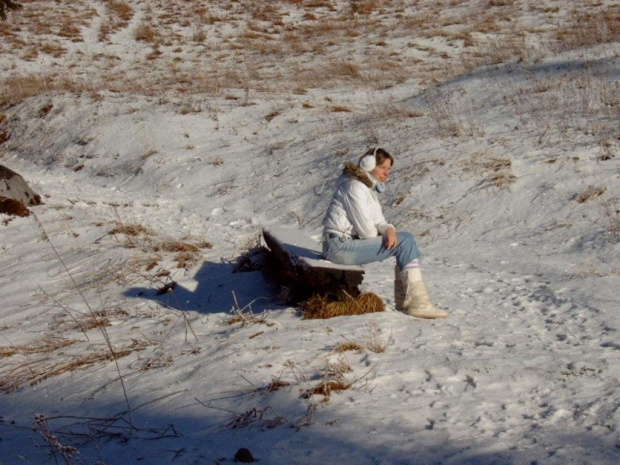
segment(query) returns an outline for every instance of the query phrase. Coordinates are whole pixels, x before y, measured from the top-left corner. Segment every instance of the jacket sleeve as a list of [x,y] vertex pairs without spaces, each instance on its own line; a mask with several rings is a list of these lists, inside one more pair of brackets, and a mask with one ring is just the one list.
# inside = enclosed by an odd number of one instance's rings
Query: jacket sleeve
[[391,226],[385,220],[379,206],[378,213],[373,214],[371,206],[369,202],[368,187],[360,182],[352,182],[347,191],[343,197],[343,205],[347,213],[347,216],[354,229],[361,238],[372,238],[384,233],[387,228]]
[[379,210],[376,218],[375,219],[375,225],[379,233],[379,234],[384,235],[387,229],[391,227],[391,228],[395,229],[395,227],[391,224],[386,221],[381,211],[382,210]]

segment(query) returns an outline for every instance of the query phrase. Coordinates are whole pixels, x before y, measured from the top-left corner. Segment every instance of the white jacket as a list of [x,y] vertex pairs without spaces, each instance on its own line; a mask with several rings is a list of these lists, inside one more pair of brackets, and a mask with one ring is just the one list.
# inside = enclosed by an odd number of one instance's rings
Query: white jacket
[[323,220],[323,234],[335,233],[345,237],[373,238],[384,234],[387,229],[393,226],[385,221],[375,188],[376,181],[360,168],[352,163],[346,163],[343,174],[336,180],[337,188]]

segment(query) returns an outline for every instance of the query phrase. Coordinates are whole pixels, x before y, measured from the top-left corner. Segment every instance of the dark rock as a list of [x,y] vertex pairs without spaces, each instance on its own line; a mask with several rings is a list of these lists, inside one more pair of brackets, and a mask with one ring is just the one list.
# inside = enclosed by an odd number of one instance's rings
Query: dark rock
[[21,175],[0,164],[0,196],[14,199],[19,201],[26,205],[34,206],[42,204],[41,196],[34,192],[28,185]]
[[240,448],[235,455],[234,459],[236,462],[245,463],[252,463],[257,461],[252,455],[250,451],[248,449],[244,448]]

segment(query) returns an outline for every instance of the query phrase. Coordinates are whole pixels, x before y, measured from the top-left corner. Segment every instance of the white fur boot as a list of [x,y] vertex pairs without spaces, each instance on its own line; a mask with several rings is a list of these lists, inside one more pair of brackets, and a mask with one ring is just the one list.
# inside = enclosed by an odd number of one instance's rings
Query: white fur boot
[[[406,269],[398,272],[398,277],[395,281],[395,297],[396,297],[397,279],[401,283],[405,296],[400,306],[404,312],[413,317],[432,319],[441,318],[445,318],[449,316],[447,312],[437,309],[431,304],[429,296],[423,281],[420,268],[414,269]],[[396,298],[396,308],[400,310],[398,298]]]
[[394,271],[394,294],[395,304],[396,310],[406,313],[405,300],[407,296],[406,289],[403,283],[401,276],[401,272],[400,268],[396,264]]

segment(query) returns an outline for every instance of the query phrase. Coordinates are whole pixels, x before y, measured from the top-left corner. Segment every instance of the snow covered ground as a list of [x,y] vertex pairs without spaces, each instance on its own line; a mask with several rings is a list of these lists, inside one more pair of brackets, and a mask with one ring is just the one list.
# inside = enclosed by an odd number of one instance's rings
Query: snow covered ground
[[[620,182],[620,107],[618,22],[615,2],[523,1],[421,1],[155,2],[85,1],[31,1],[2,24],[0,133],[11,135],[0,147],[0,163],[20,173],[46,201],[27,218],[0,217],[0,464],[73,463],[231,463],[241,447],[265,464],[614,464],[620,462]],[[278,291],[259,271],[235,272],[236,259],[258,244],[262,225],[294,225],[316,236],[341,166],[378,144],[397,159],[383,202],[386,219],[416,235],[423,251],[423,270],[432,299],[451,316],[441,321],[416,320],[393,310],[392,262],[367,265],[363,287],[386,300],[387,312],[322,320],[303,320],[298,310],[278,303]]]

